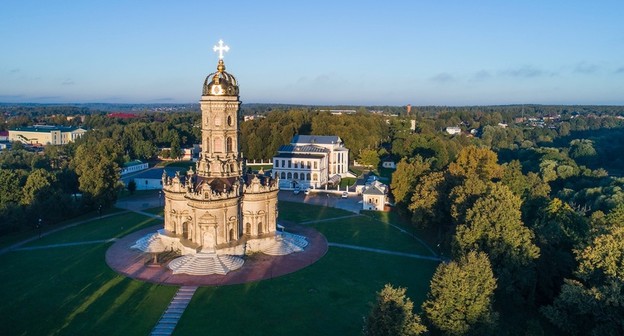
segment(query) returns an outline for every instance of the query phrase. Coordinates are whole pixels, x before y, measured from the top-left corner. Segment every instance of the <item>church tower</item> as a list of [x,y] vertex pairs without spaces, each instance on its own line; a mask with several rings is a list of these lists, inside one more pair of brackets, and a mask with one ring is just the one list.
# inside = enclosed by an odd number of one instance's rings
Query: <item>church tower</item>
[[164,214],[164,227],[155,235],[151,235],[137,242],[136,248],[146,251],[153,251],[157,249],[178,250],[183,256],[171,261],[168,266],[175,274],[182,273],[198,275],[225,274],[242,266],[244,261],[240,256],[248,253],[257,252],[274,255],[283,255],[303,250],[307,243],[304,238],[277,232],[278,200],[278,181],[262,172],[255,174],[243,173],[243,158],[239,150],[238,127],[240,102],[238,83],[233,75],[225,71],[223,52],[230,49],[221,42],[213,49],[219,53],[217,71],[207,76],[204,82],[200,105],[201,109],[202,149],[196,167],[196,171],[190,170],[184,175],[179,173],[172,177],[163,172],[162,181],[165,201]]
[[204,83],[200,106],[202,114],[202,153],[197,165],[197,175],[206,178],[224,178],[232,180],[241,178],[243,168],[241,156],[239,152],[238,133],[238,113],[240,105],[238,84],[234,76],[225,71],[225,66],[223,60],[223,51],[228,51],[229,47],[223,45],[223,41],[219,41],[219,47],[215,46],[215,51],[219,51],[219,61],[216,72],[208,75]]

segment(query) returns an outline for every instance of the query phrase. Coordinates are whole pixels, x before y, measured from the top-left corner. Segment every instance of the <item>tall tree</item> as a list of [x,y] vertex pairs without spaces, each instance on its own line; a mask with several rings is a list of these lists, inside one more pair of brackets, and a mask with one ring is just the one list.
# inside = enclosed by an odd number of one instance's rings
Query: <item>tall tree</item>
[[31,205],[36,202],[44,199],[50,196],[54,192],[53,185],[56,181],[55,175],[43,169],[35,169],[30,173],[22,190],[22,205]]
[[396,288],[387,283],[382,290],[377,293],[377,300],[369,315],[365,319],[365,323],[363,329],[363,334],[367,336],[410,336],[421,335],[427,331],[426,327],[422,324],[419,316],[413,313],[413,302],[405,295],[406,289],[401,287]]
[[567,279],[559,295],[551,306],[544,307],[542,311],[549,320],[563,331],[572,335],[624,335],[624,227],[614,227],[608,232],[598,236],[585,248],[576,252],[579,265],[577,273],[579,280]]
[[123,156],[122,150],[118,143],[109,138],[96,143],[84,143],[77,148],[72,164],[78,174],[79,188],[85,195],[83,197],[89,206],[101,205],[106,206],[110,206],[116,201],[120,175],[120,167]]
[[360,160],[360,164],[367,166],[373,169],[377,169],[378,166],[380,162],[380,159],[378,154],[376,150],[366,148],[361,150],[359,154]]
[[412,222],[420,226],[425,227],[433,223],[440,223],[445,217],[443,213],[443,204],[445,176],[443,172],[432,172],[422,176],[415,188],[409,208],[412,212]]
[[410,201],[419,177],[430,170],[430,162],[424,160],[421,156],[417,156],[408,160],[404,158],[398,163],[395,171],[393,172],[392,177],[391,189],[396,203],[404,204]]
[[488,257],[484,252],[470,252],[457,261],[453,261],[447,264],[440,264],[432,278],[428,298],[422,305],[426,318],[436,330],[448,335],[481,335],[490,333],[497,322],[497,315],[493,310],[492,306],[494,290],[497,286]]
[[466,223],[458,225],[454,239],[454,253],[461,256],[466,254],[473,250],[486,252],[489,257],[495,274],[499,280],[501,287],[507,291],[515,291],[517,285],[523,287],[529,284],[532,280],[529,276],[530,272],[533,268],[533,260],[539,256],[539,249],[534,243],[534,233],[522,223],[520,210],[521,202],[519,197],[515,195],[504,185],[499,182],[489,186],[487,192],[475,202],[473,206],[466,212]]
[[459,153],[456,160],[449,165],[449,171],[453,176],[462,177],[475,176],[480,179],[485,180],[491,180],[495,178],[500,178],[502,174],[502,168],[498,163],[498,158],[496,153],[486,148],[481,148],[474,146],[469,146],[462,149]]

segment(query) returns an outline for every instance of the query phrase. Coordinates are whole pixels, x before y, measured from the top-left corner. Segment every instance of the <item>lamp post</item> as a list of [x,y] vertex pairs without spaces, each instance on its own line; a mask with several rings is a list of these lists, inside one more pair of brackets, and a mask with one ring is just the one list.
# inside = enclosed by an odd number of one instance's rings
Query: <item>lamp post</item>
[[41,238],[41,229],[42,219],[40,218],[39,217],[37,225],[38,237]]
[[98,213],[100,218],[102,217],[102,205],[99,205],[98,209]]
[[159,190],[158,195],[159,202],[159,206],[162,206],[162,190]]

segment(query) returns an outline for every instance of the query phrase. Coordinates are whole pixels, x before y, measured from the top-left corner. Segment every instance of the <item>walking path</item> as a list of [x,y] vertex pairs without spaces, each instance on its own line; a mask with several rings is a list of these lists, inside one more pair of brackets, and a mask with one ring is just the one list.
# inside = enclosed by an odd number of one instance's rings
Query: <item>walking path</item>
[[20,251],[35,250],[52,248],[61,247],[81,245],[91,244],[106,243],[114,242],[118,240],[118,238],[110,238],[112,239],[95,240],[89,241],[85,241],[66,243],[55,244],[39,246],[28,247],[24,247],[13,249],[16,251]]
[[378,222],[390,225],[398,230],[402,233],[408,235],[416,240],[422,245],[430,251],[432,255],[438,255],[426,242],[419,238],[414,234],[409,232],[402,228],[396,225],[389,223],[384,222],[378,219],[371,216],[366,216]]
[[363,216],[359,214],[355,214],[353,215],[349,215],[337,217],[329,218],[318,220],[313,220],[309,221],[301,222],[298,224],[305,225],[317,223],[330,221],[334,221],[336,220]]
[[443,261],[440,258],[432,256],[427,256],[415,254],[400,252],[386,250],[359,246],[345,244],[335,243],[330,242],[327,246],[334,247],[338,247],[358,250],[377,253],[392,255],[402,256],[420,259],[435,261]]
[[172,334],[178,322],[192,298],[198,287],[196,286],[181,286],[178,291],[170,303],[168,307],[152,331],[150,335],[155,336],[167,336]]
[[0,250],[0,255],[4,254],[11,251],[16,250],[22,246],[38,239],[60,231],[80,225],[86,223],[126,213],[129,211],[121,211],[117,212],[80,221],[73,223],[47,231],[33,237],[11,245],[7,247]]

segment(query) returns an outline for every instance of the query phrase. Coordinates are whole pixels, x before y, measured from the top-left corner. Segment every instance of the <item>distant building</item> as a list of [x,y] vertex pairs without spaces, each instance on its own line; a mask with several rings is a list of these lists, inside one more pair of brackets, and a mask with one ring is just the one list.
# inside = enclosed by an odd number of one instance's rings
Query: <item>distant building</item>
[[394,161],[390,160],[385,160],[383,161],[382,162],[382,167],[385,168],[392,169],[396,169],[396,163]]
[[[121,181],[127,186],[130,181],[134,180],[136,184],[136,190],[161,190],[163,186],[162,179],[164,168],[156,168],[142,171],[135,175],[131,176],[122,176]],[[167,168],[167,174],[174,175],[176,170]]]
[[280,179],[280,188],[294,188],[298,186],[303,188],[312,187],[318,188],[332,181],[336,181],[343,177],[350,177],[354,176],[348,170],[348,161],[349,151],[344,145],[341,139],[337,136],[295,135],[290,144],[281,146],[278,150],[277,155],[273,157],[273,168],[272,172],[273,176]]
[[78,138],[87,132],[85,129],[73,127],[46,125],[35,125],[33,126],[19,127],[9,130],[9,141],[18,141],[25,144],[38,145],[46,145],[50,144],[55,145],[60,145],[75,141]]
[[449,134],[453,135],[462,133],[461,132],[461,128],[459,127],[446,127],[445,131]]
[[148,163],[143,163],[143,162],[139,160],[136,160],[125,163],[122,169],[121,170],[121,176],[131,173],[138,172],[144,170],[148,168]]
[[9,132],[7,131],[0,131],[0,141],[8,141],[9,137]]

